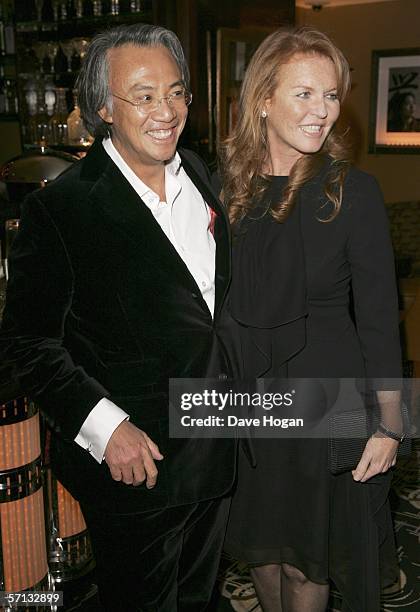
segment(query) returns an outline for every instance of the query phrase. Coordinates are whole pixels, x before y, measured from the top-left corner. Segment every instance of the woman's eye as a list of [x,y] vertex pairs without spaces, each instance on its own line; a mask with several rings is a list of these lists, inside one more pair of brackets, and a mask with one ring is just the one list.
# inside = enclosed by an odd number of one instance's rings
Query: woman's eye
[[305,91],[298,94],[297,93],[297,97],[304,99],[308,98],[310,97],[310,93],[309,91]]
[[328,93],[326,97],[331,100],[335,101],[338,100],[338,94],[336,93]]

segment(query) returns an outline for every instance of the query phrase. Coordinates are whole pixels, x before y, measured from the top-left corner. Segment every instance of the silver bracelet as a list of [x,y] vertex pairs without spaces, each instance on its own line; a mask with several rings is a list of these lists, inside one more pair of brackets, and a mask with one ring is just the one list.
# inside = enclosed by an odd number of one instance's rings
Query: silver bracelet
[[398,434],[387,428],[381,423],[380,422],[377,428],[378,430],[379,431],[387,437],[388,437],[395,440],[400,443],[402,443],[405,438],[405,434],[403,431],[402,434]]

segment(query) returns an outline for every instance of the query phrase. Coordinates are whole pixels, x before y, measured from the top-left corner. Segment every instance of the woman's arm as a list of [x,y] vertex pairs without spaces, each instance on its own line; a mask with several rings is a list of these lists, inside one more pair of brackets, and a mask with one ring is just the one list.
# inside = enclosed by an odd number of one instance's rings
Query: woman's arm
[[[386,429],[401,434],[403,427],[401,413],[401,381],[402,371],[399,326],[398,302],[393,252],[389,231],[388,219],[379,186],[374,178],[364,174],[356,172],[349,177],[347,188],[349,196],[344,205],[349,206],[350,228],[348,242],[348,256],[352,273],[352,286],[356,325],[366,369],[366,385],[375,392],[381,415],[381,421]],[[353,475],[354,479],[364,482],[374,475],[388,470],[395,462],[398,442],[378,431],[368,442],[362,457]]]

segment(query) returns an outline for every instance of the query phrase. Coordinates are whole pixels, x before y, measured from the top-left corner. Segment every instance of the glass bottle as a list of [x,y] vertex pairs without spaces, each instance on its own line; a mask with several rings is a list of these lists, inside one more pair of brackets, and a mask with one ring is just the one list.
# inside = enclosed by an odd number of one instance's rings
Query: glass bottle
[[81,116],[77,98],[77,90],[73,90],[74,107],[67,119],[68,131],[68,141],[69,145],[80,146],[89,146],[94,140],[85,127]]
[[17,87],[16,82],[12,79],[5,79],[5,112],[11,114],[18,114],[18,102]]
[[56,102],[55,85],[51,80],[45,81],[45,98],[46,110],[48,117],[52,117],[54,113],[54,109]]
[[55,111],[50,120],[49,125],[51,136],[51,144],[58,145],[68,145],[68,128],[67,121],[68,111],[66,97],[67,88],[58,87],[56,90],[56,98]]
[[6,51],[5,41],[4,28],[4,23],[0,18],[0,55],[5,55]]
[[15,34],[14,29],[12,8],[10,3],[4,4],[2,3],[0,14],[0,42],[1,54],[14,54],[16,50],[15,47]]
[[37,92],[34,85],[29,82],[25,92],[25,99],[27,108],[27,112],[28,116],[27,126],[23,125],[24,130],[24,139],[27,144],[36,144],[37,140],[37,122],[36,118],[37,112]]
[[50,141],[50,135],[49,118],[46,112],[45,103],[45,94],[43,86],[40,84],[37,88],[37,93],[36,114],[29,119],[29,133],[35,135],[34,143],[44,148]]
[[14,54],[16,50],[15,43],[15,38],[14,27],[13,23],[6,23],[4,27],[4,40],[5,50],[6,54]]
[[17,87],[16,80],[5,77],[4,67],[0,64],[0,113],[13,114],[17,114],[19,110],[18,105],[18,100]]
[[6,88],[4,76],[4,69],[2,65],[0,63],[0,114],[6,112]]

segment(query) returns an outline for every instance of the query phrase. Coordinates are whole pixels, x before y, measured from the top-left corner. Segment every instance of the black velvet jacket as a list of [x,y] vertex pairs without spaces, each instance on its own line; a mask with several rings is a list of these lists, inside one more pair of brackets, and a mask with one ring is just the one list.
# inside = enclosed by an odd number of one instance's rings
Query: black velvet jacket
[[[224,303],[230,279],[230,252],[228,220],[211,188],[206,167],[193,152],[179,150],[183,167],[216,215],[214,236],[216,241],[216,295],[214,321],[190,272],[147,208],[98,141],[92,147],[87,156],[48,187],[29,195],[23,207],[20,229],[10,256],[10,275],[1,338],[5,357],[13,362],[21,389],[40,404],[54,431],[53,462],[58,476],[78,499],[113,512],[133,512],[192,502],[221,495],[230,488],[234,473],[234,443],[230,440],[193,440],[168,438],[167,378],[218,376],[230,373],[226,353],[219,334],[224,316]],[[108,397],[129,413],[132,422],[146,431],[158,445],[166,459],[158,463],[158,484],[152,491],[112,481],[106,462],[100,465],[73,441],[89,412],[102,397]]]

